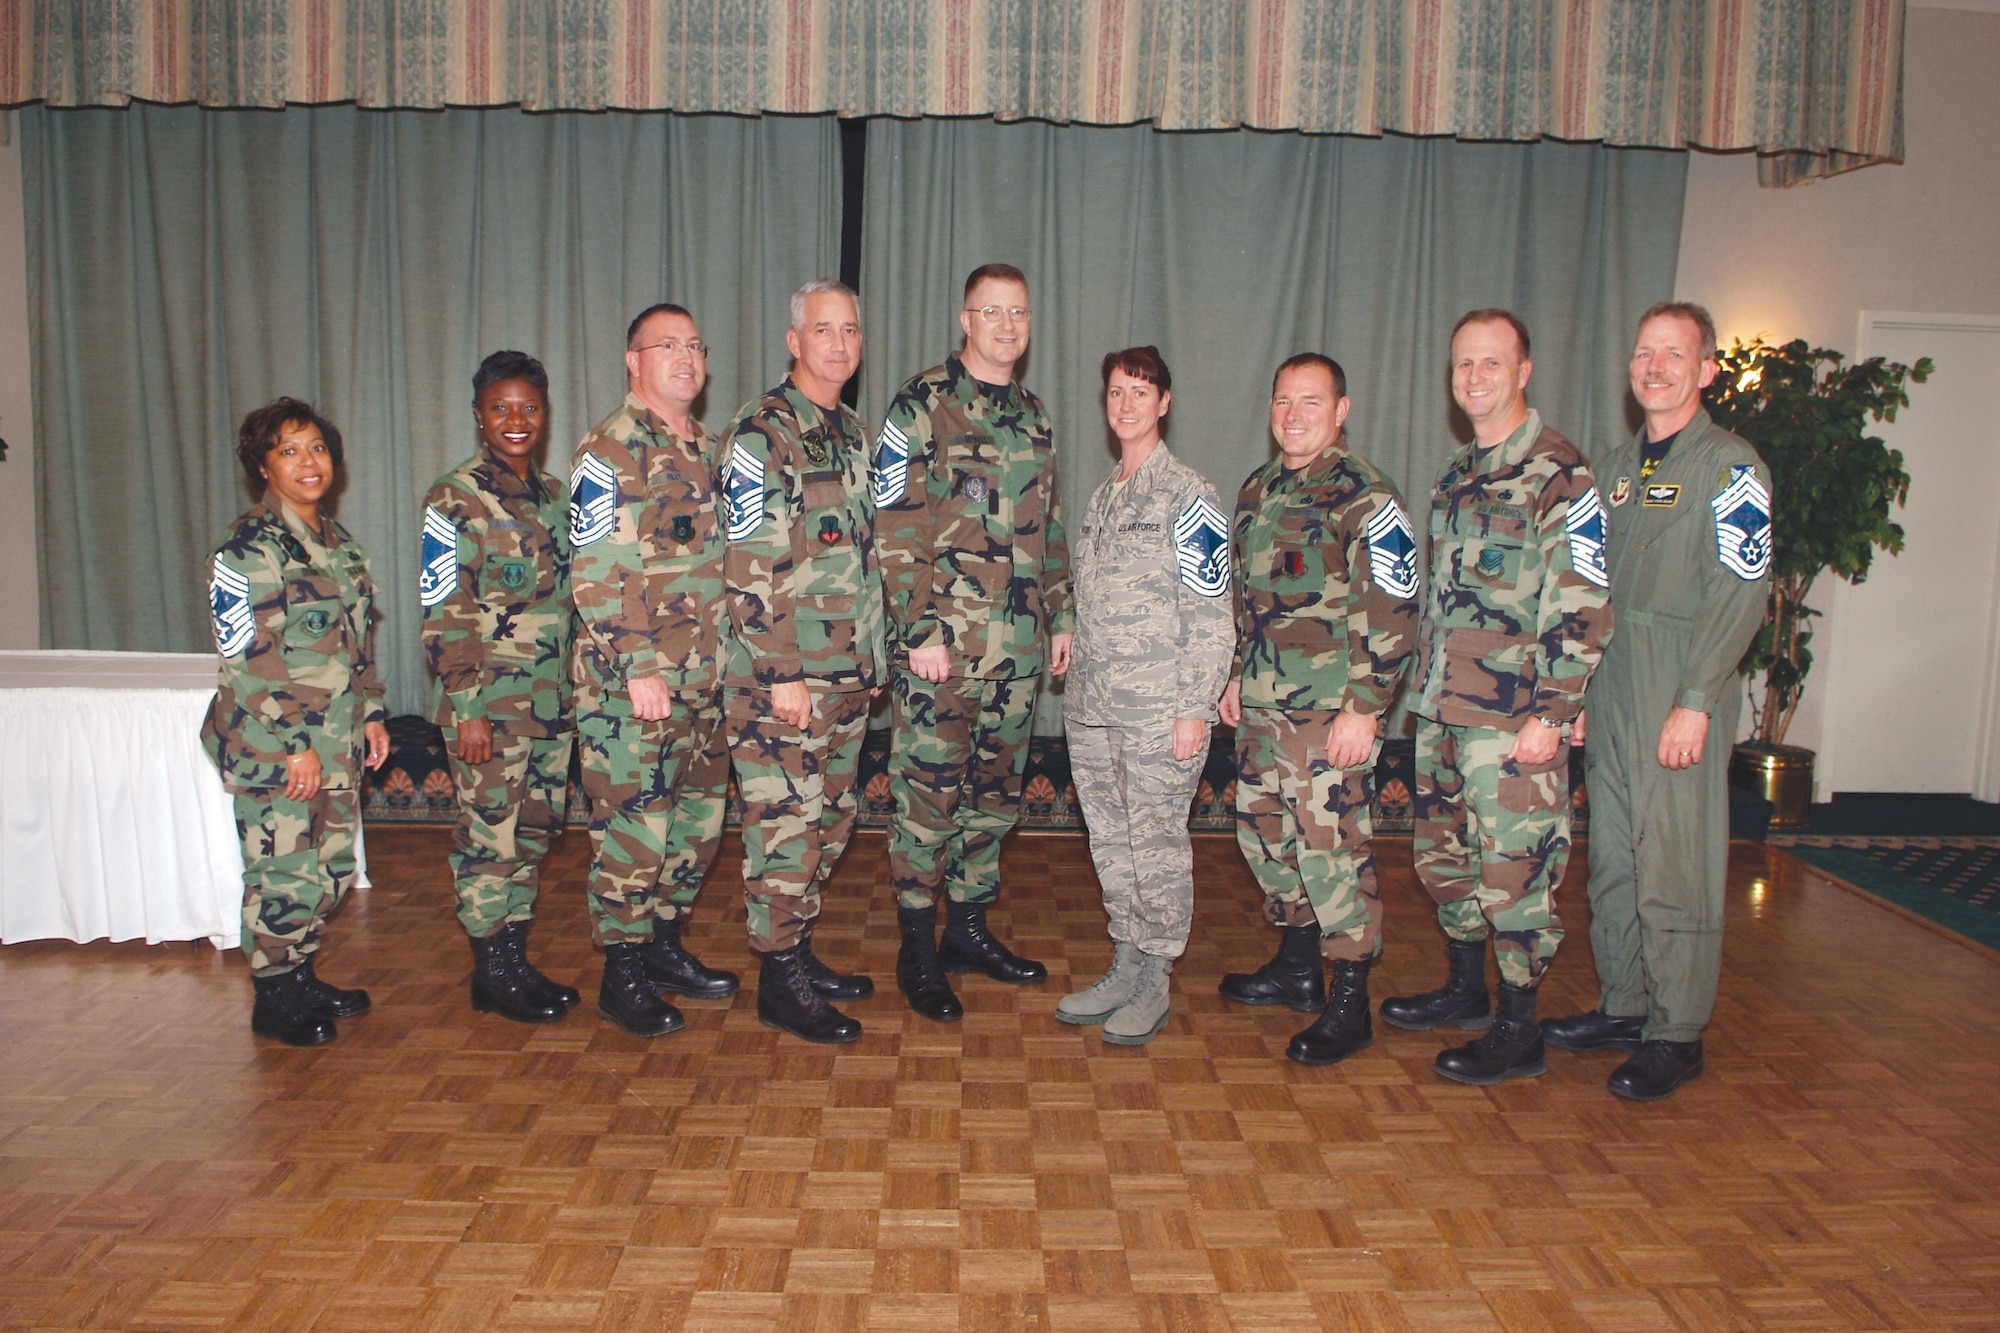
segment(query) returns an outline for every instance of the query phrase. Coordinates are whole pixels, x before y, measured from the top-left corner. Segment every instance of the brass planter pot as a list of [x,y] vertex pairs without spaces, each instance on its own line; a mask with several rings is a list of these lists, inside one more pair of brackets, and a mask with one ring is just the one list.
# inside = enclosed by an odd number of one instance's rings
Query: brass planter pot
[[1753,791],[1773,805],[1772,831],[1801,831],[1810,827],[1810,811],[1813,789],[1814,751],[1800,747],[1743,743],[1733,749],[1729,771],[1730,783]]

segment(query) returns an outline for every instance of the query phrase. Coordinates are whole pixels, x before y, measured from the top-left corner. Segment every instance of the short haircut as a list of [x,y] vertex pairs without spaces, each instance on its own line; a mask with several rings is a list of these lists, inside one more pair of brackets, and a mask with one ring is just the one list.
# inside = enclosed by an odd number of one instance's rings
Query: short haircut
[[1172,379],[1170,370],[1154,346],[1148,345],[1107,353],[1102,362],[1101,377],[1107,389],[1111,373],[1115,370],[1154,385],[1163,395],[1171,391]]
[[1507,309],[1496,307],[1474,309],[1461,316],[1451,330],[1451,339],[1455,339],[1457,333],[1469,324],[1485,322],[1499,322],[1508,324],[1516,334],[1523,361],[1531,359],[1531,344],[1528,328],[1520,318]]
[[1274,374],[1271,392],[1275,395],[1278,381],[1287,370],[1307,367],[1317,367],[1328,372],[1334,387],[1336,400],[1347,396],[1347,382],[1343,368],[1331,358],[1317,352],[1302,352],[1289,357],[1281,363]]
[[676,304],[661,302],[648,307],[635,316],[628,326],[627,337],[627,351],[638,351],[638,335],[644,323],[654,316],[664,314],[681,316],[694,323],[693,317],[687,309]]
[[254,490],[261,494],[265,484],[263,469],[264,460],[277,445],[285,426],[309,424],[318,430],[326,444],[334,467],[342,466],[344,458],[342,439],[338,429],[306,402],[290,397],[280,398],[247,414],[239,427],[237,454]]
[[523,379],[532,384],[546,400],[548,395],[548,378],[545,368],[536,358],[520,351],[502,350],[488,355],[479,366],[472,379],[475,407],[482,390],[489,385],[511,379]]
[[1691,322],[1697,327],[1700,345],[1700,359],[1714,360],[1717,352],[1717,334],[1712,316],[1703,306],[1690,302],[1665,301],[1656,303],[1648,308],[1639,319],[1637,328],[1643,329],[1645,324],[1658,317],[1679,317]]
[[963,299],[969,300],[973,291],[982,282],[990,280],[1018,283],[1025,288],[1028,284],[1024,273],[1016,267],[1005,263],[994,262],[981,265],[973,270],[966,279]]
[[817,278],[806,283],[793,293],[790,299],[790,328],[801,335],[805,332],[806,307],[811,296],[829,293],[843,295],[854,303],[858,323],[859,315],[858,295],[851,287],[835,279]]

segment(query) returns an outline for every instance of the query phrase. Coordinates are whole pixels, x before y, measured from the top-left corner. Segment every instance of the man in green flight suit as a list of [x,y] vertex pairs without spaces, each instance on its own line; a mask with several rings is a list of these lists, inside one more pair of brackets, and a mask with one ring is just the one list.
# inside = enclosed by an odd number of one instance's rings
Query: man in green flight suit
[[1727,765],[1742,702],[1736,667],[1763,619],[1772,549],[1770,474],[1750,444],[1713,423],[1700,400],[1716,373],[1714,321],[1698,304],[1660,303],[1642,315],[1630,368],[1631,388],[1646,417],[1639,433],[1604,456],[1603,475],[1613,479],[1607,514],[1610,567],[1620,630],[1588,692],[1591,940],[1601,987],[1600,1004],[1590,1012],[1543,1022],[1546,1043],[1569,1050],[1622,1049],[1635,1052],[1609,1076],[1609,1091],[1634,1100],[1662,1099],[1703,1071],[1701,1034],[1712,1013],[1720,975],[1728,828]]

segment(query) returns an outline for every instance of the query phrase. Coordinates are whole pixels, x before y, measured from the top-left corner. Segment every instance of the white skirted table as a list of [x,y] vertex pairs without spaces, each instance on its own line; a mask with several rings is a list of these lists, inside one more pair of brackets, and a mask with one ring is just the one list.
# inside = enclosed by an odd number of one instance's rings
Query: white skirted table
[[211,654],[0,651],[0,944],[42,939],[171,941],[208,938],[218,949],[237,946],[244,872],[232,805],[199,741],[200,726],[216,684],[216,658]]

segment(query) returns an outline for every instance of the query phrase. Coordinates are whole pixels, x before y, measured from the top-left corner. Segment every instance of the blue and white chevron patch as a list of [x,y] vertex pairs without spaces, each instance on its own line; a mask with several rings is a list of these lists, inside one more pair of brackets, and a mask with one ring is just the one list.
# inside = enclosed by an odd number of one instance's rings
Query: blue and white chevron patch
[[1601,588],[1608,588],[1609,580],[1605,546],[1606,534],[1603,507],[1596,488],[1592,486],[1569,506],[1566,524],[1573,568],[1591,583]]
[[212,563],[212,576],[209,590],[213,635],[218,652],[227,658],[239,655],[248,648],[255,635],[254,618],[249,596],[250,584],[247,576],[227,564],[218,555]]
[[1399,599],[1413,598],[1418,591],[1417,548],[1411,523],[1398,502],[1391,500],[1370,521],[1366,530],[1371,577],[1377,585]]
[[1773,553],[1773,533],[1769,493],[1751,465],[1731,465],[1729,482],[1712,503],[1715,519],[1718,555],[1723,566],[1747,582],[1766,577]]
[[886,421],[879,435],[874,458],[874,502],[879,509],[903,500],[907,483],[909,452],[908,436],[892,421]]
[[425,506],[420,558],[420,604],[426,609],[440,604],[455,592],[458,585],[457,534],[454,525],[434,506]]
[[739,440],[733,444],[723,486],[728,515],[727,538],[731,541],[743,540],[753,534],[761,524],[765,516],[764,490],[765,464]]
[[587,453],[578,459],[571,478],[570,541],[573,548],[587,547],[609,535],[616,527],[618,496],[617,475],[611,465],[596,455]]
[[1219,597],[1230,590],[1231,576],[1228,521],[1206,498],[1198,496],[1187,505],[1174,524],[1174,535],[1180,579],[1187,587],[1205,597]]

